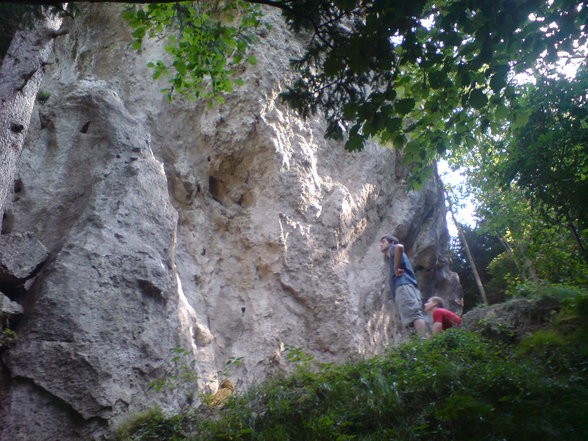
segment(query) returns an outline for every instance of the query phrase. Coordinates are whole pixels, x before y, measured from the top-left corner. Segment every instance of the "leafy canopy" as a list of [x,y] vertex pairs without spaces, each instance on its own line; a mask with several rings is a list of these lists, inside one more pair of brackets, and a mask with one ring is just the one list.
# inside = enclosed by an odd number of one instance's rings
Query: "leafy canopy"
[[514,130],[513,136],[505,139],[498,147],[506,153],[500,162],[496,164],[495,170],[498,174],[503,188],[509,188],[514,182],[524,191],[526,196],[546,218],[567,225],[575,225],[580,230],[588,230],[588,205],[586,204],[588,192],[588,94],[588,67],[583,64],[573,79],[542,76],[536,77],[536,84],[530,86],[521,103],[529,110],[529,119],[527,124]]
[[476,141],[476,135],[489,132],[500,133],[505,118],[519,126],[526,121],[526,111],[516,103],[518,94],[513,75],[554,61],[563,53],[574,54],[578,46],[586,43],[587,8],[585,2],[562,0],[470,0],[397,2],[392,0],[319,2],[308,1],[285,1],[291,7],[284,14],[294,28],[309,27],[315,31],[305,54],[294,63],[302,75],[283,96],[305,115],[321,110],[327,115],[328,125],[327,135],[340,138],[349,127],[348,150],[360,150],[368,137],[375,136],[404,150],[407,163],[417,162],[424,166],[449,149],[456,151],[459,146],[471,147]]
[[512,127],[499,136],[480,137],[477,144],[458,163],[465,166],[469,192],[474,195],[478,206],[477,212],[481,228],[499,237],[518,263],[524,279],[534,272],[538,278],[554,282],[585,283],[588,275],[588,254],[586,244],[588,240],[588,213],[585,202],[588,191],[588,109],[587,105],[588,67],[581,64],[574,78],[561,77],[554,74],[538,76],[522,90],[519,102],[527,109],[528,117],[525,124]]

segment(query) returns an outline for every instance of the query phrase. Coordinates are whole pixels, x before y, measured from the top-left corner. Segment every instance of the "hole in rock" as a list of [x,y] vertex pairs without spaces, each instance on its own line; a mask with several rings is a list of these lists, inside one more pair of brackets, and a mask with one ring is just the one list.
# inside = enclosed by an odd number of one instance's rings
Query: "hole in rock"
[[88,131],[89,127],[91,123],[91,121],[88,121],[81,127],[80,132],[86,134]]
[[20,304],[24,302],[26,294],[26,290],[22,283],[17,285],[6,283],[0,283],[0,292],[11,300]]
[[5,210],[2,221],[2,225],[1,234],[8,234],[12,232],[13,231],[14,223],[14,217],[13,213],[9,210]]
[[223,204],[222,198],[225,193],[223,184],[221,180],[213,176],[209,176],[209,191],[214,200],[222,204]]

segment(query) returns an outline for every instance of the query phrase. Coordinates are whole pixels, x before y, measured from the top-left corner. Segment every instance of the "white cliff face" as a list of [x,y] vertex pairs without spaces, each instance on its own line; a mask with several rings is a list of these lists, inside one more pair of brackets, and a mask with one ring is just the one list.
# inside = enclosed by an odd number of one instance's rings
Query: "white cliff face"
[[141,55],[128,50],[129,31],[115,6],[95,6],[73,24],[72,32],[58,43],[53,66],[42,89],[52,93],[46,105],[39,106],[28,137],[17,188],[3,228],[5,233],[34,232],[49,251],[49,257],[19,300],[25,311],[17,327],[19,342],[2,355],[6,373],[3,379],[0,440],[101,439],[130,412],[136,412],[159,401],[172,408],[184,404],[188,390],[181,388],[161,395],[145,389],[172,367],[170,349],[178,345],[190,351],[195,362],[200,391],[216,389],[219,371],[232,356],[244,360],[230,375],[238,390],[285,367],[283,351],[287,345],[300,347],[324,363],[375,354],[404,334],[392,303],[388,301],[387,270],[378,246],[381,235],[395,234],[405,242],[425,296],[436,293],[457,304],[461,291],[446,259],[448,240],[440,182],[433,180],[420,192],[406,192],[402,182],[405,175],[397,153],[373,144],[357,155],[344,152],[343,144],[323,139],[324,124],[318,117],[304,121],[277,99],[290,74],[287,62],[302,46],[274,14],[267,16],[274,28],[260,35],[256,53],[258,64],[242,72],[246,84],[220,106],[202,103],[166,102],[159,91],[165,84],[152,81],[144,65],[161,56],[163,42],[148,45]]

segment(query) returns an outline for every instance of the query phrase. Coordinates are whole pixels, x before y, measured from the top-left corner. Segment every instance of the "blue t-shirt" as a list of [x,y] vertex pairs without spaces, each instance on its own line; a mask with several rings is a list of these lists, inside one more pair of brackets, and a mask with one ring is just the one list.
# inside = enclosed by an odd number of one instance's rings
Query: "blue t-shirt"
[[392,297],[394,297],[396,288],[402,285],[406,285],[408,284],[412,285],[417,286],[417,280],[412,266],[405,252],[402,253],[401,261],[398,268],[404,269],[404,273],[401,277],[396,277],[394,273],[394,250],[396,245],[392,245],[389,250],[390,258],[390,282],[392,294]]

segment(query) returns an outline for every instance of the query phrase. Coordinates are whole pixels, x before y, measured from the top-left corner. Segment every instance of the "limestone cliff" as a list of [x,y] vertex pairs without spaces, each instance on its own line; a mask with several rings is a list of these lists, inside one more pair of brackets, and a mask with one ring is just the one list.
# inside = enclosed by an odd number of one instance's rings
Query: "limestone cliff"
[[341,143],[323,139],[324,123],[319,117],[304,121],[277,99],[290,74],[287,61],[302,48],[298,39],[270,12],[271,32],[261,32],[255,51],[259,63],[243,71],[244,86],[220,105],[166,101],[159,91],[165,85],[151,80],[145,63],[161,56],[164,41],[151,43],[140,54],[129,50],[130,33],[116,6],[93,6],[73,22],[70,34],[59,41],[43,89],[51,93],[46,103],[37,105],[12,200],[3,225],[3,234],[33,233],[46,248],[47,257],[32,276],[2,287],[3,292],[24,309],[16,326],[18,343],[3,352],[0,440],[7,441],[103,439],[127,415],[160,402],[172,408],[185,404],[190,391],[183,388],[156,393],[145,388],[173,368],[170,349],[178,345],[188,350],[195,363],[200,391],[217,389],[218,373],[232,356],[244,362],[229,374],[238,389],[284,368],[283,352],[286,345],[300,347],[323,362],[373,355],[404,335],[393,304],[387,301],[387,272],[378,245],[380,236],[393,233],[402,239],[417,271],[424,297],[439,293],[459,309],[461,290],[447,260],[448,237],[441,184],[436,176],[420,191],[406,191],[399,153],[373,144],[357,155],[346,153]]

